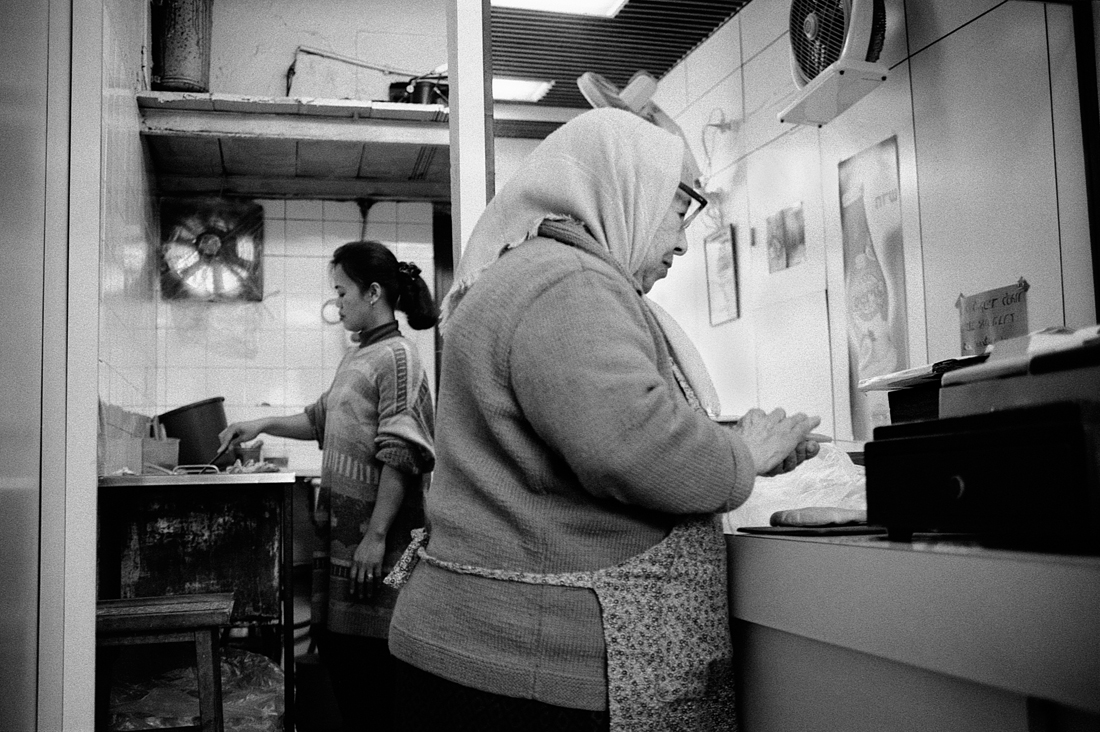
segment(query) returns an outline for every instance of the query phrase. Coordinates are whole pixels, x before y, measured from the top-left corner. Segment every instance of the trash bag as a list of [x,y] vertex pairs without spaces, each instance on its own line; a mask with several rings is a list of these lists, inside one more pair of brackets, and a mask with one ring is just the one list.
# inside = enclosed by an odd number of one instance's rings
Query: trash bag
[[[189,665],[160,672],[152,676],[130,673],[121,668],[114,676],[110,697],[110,730],[117,732],[152,728],[157,729],[199,724],[197,680],[194,667]],[[228,732],[283,732],[284,674],[281,668],[265,656],[235,648],[225,648],[221,656],[221,673],[224,729]]]
[[791,472],[771,477],[757,477],[752,493],[741,506],[723,515],[723,528],[726,533],[735,533],[741,526],[769,526],[771,515],[776,511],[807,507],[830,507],[861,510],[866,510],[866,485],[864,468],[854,463],[846,452],[829,443],[821,443],[819,454]]

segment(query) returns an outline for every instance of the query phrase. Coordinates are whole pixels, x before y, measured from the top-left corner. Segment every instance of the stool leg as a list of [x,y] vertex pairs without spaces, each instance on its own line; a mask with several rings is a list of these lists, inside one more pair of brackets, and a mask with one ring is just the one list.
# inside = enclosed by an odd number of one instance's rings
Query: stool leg
[[109,731],[110,713],[109,702],[113,676],[114,661],[119,652],[118,648],[107,646],[98,646],[96,652],[94,712],[94,723],[96,732],[105,732]]
[[217,630],[213,628],[194,632],[199,696],[200,722],[203,732],[224,732],[221,688],[220,663],[217,642]]

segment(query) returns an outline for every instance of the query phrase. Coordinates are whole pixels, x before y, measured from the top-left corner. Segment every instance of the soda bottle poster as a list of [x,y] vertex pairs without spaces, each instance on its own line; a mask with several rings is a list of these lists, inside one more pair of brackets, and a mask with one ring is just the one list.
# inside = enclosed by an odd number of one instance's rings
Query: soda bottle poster
[[841,225],[843,245],[844,295],[849,361],[849,391],[851,399],[853,437],[857,440],[870,440],[872,427],[890,423],[886,392],[861,392],[856,388],[860,380],[901,370],[909,367],[905,277],[898,161],[897,138],[893,136],[839,163],[838,167]]

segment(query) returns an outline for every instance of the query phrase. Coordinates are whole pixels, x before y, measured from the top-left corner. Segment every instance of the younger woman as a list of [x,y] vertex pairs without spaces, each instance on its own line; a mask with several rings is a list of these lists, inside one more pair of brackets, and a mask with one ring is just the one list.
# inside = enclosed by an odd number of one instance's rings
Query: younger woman
[[261,434],[317,441],[323,451],[320,494],[315,515],[319,538],[314,557],[312,618],[314,636],[334,687],[346,730],[388,730],[393,673],[386,639],[397,592],[380,583],[409,541],[411,530],[423,525],[422,480],[434,467],[432,395],[415,345],[401,335],[394,311],[405,311],[411,329],[428,329],[437,322],[438,311],[417,266],[400,262],[383,244],[371,241],[356,241],[338,247],[331,262],[332,278],[343,328],[358,334],[358,346],[346,353],[327,392],[300,414],[232,423],[219,435],[222,445],[249,441]]

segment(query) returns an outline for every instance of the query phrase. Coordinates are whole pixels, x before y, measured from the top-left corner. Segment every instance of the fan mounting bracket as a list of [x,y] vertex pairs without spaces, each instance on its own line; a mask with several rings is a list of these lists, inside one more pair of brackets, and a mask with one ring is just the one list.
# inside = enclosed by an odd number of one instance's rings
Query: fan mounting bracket
[[827,67],[798,92],[793,101],[776,116],[781,123],[822,126],[846,110],[886,80],[889,70],[882,64],[841,58]]

